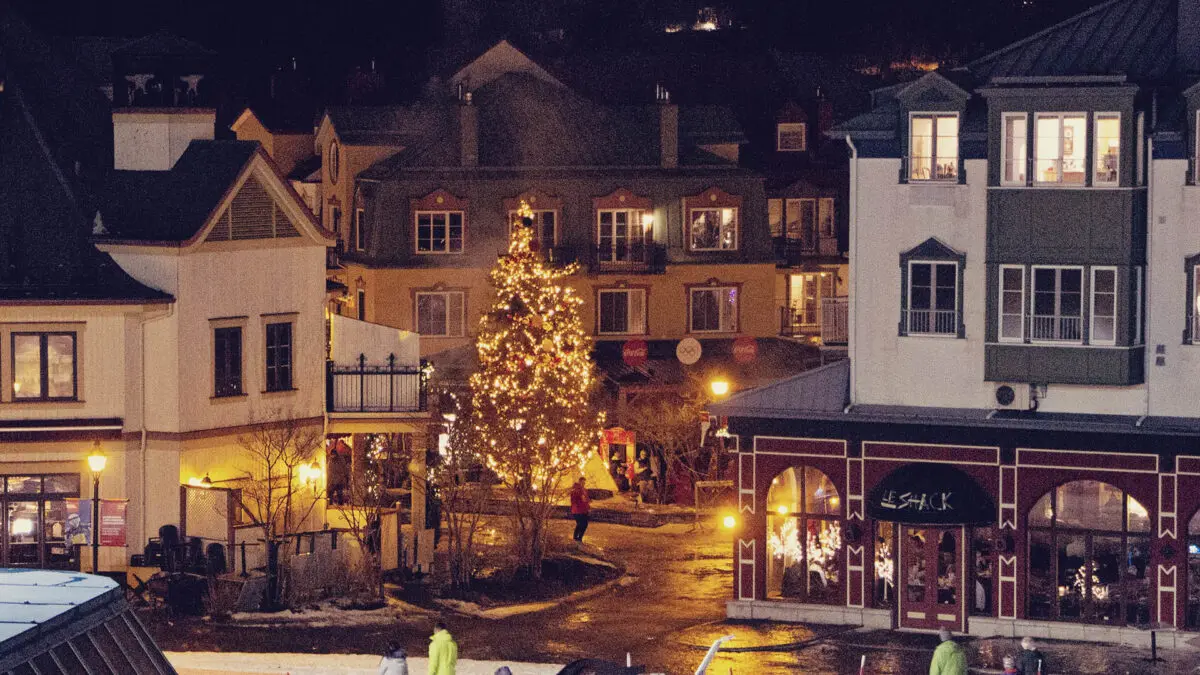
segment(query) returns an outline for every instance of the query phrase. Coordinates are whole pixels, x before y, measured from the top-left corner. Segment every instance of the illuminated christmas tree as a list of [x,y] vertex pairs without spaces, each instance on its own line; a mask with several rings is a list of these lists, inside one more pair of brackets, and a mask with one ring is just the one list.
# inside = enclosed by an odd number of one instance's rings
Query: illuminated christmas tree
[[523,201],[512,228],[510,248],[489,275],[496,294],[490,310],[483,315],[476,343],[480,369],[470,377],[472,443],[513,494],[515,523],[524,563],[535,578],[540,576],[545,540],[545,524],[570,481],[596,447],[603,421],[591,398],[597,379],[591,357],[591,340],[583,329],[580,312],[583,301],[566,282],[578,267],[574,265],[558,268],[545,264],[533,241],[532,212]]

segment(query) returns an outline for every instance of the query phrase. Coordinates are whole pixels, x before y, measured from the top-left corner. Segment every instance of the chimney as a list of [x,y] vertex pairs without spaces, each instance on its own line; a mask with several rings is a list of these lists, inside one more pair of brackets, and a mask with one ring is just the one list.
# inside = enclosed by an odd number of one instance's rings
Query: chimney
[[1176,67],[1180,74],[1200,75],[1200,0],[1177,0]]
[[671,169],[678,167],[678,143],[679,139],[678,106],[670,103],[668,91],[659,85],[658,92],[658,100],[660,116],[660,133],[661,167]]
[[472,96],[470,92],[466,92],[463,96],[459,106],[460,114],[459,126],[461,159],[461,165],[465,167],[474,167],[478,165],[479,154],[478,145],[478,121],[476,108],[472,105]]
[[833,127],[833,108],[831,102],[823,98],[819,98],[817,105],[817,133],[810,136],[818,142],[824,138],[824,134]]
[[166,171],[171,169],[193,140],[213,140],[215,133],[215,110],[203,108],[115,108],[113,112],[114,152],[114,168],[118,170],[149,170]]

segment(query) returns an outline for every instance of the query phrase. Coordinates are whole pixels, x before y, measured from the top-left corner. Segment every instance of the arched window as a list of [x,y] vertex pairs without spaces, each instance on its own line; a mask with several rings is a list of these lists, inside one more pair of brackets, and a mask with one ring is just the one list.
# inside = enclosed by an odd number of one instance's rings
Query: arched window
[[1147,509],[1120,488],[1099,481],[1083,480],[1066,483],[1043,496],[1028,513],[1029,543],[1028,617],[1115,625],[1149,623],[1150,576],[1150,518]]
[[1186,625],[1190,627],[1200,627],[1200,510],[1191,518],[1188,526],[1187,541],[1187,598]]
[[774,478],[767,497],[768,519],[768,556],[767,597],[794,598],[807,601],[841,604],[843,600],[841,580],[842,542],[840,498],[836,487],[824,473],[812,467],[795,467],[787,469]]

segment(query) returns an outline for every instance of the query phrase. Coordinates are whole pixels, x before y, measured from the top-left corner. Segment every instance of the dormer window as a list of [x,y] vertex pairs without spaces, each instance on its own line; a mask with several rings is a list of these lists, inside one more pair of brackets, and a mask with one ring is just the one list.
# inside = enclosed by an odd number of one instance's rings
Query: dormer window
[[1095,146],[1094,151],[1095,163],[1093,181],[1095,185],[1110,185],[1115,187],[1119,182],[1120,138],[1120,113],[1095,113]]
[[957,113],[913,113],[910,118],[909,159],[908,180],[913,181],[956,181],[958,177],[959,118]]
[[807,123],[777,123],[777,151],[782,152],[803,152],[807,150]]

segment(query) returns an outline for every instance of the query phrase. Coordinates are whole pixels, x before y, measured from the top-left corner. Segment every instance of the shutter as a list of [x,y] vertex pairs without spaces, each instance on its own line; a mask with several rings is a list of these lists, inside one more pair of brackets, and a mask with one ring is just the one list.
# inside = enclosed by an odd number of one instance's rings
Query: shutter
[[460,292],[448,293],[448,298],[447,335],[452,336],[463,336],[465,319],[464,316],[464,294]]
[[265,189],[252,175],[246,180],[241,189],[232,201],[230,208],[231,218],[232,240],[260,239],[268,239],[273,237],[272,209],[275,204]]
[[277,204],[274,204],[275,236],[278,238],[284,238],[299,237],[300,233],[291,221]]
[[628,323],[628,332],[631,334],[645,334],[646,330],[645,321],[646,317],[645,308],[645,291],[641,289],[628,290],[627,296],[629,300],[628,305],[629,318]]

